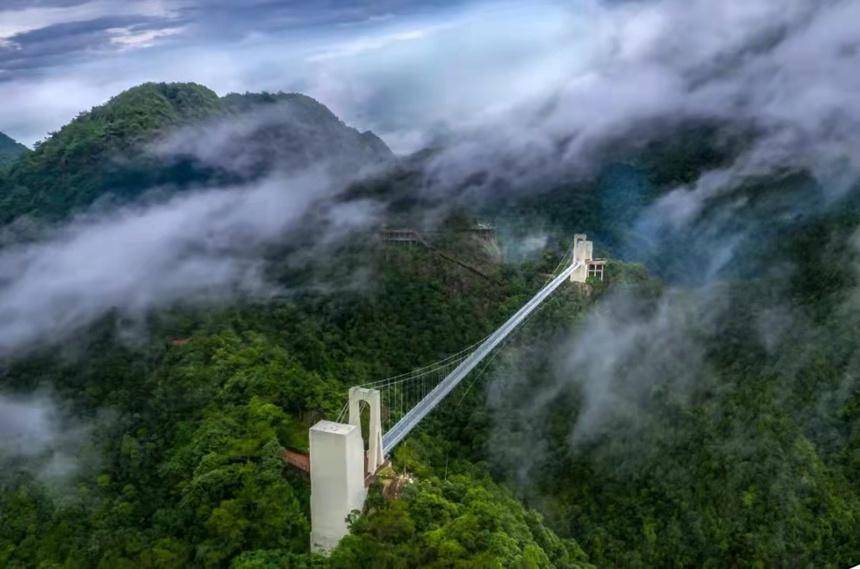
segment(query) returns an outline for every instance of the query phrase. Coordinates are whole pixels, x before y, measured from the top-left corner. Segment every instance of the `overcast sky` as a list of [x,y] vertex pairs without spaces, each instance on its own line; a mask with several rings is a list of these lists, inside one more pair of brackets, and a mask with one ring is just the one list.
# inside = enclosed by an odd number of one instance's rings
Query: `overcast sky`
[[542,0],[527,3],[481,2],[462,0],[313,0],[2,0],[0,8],[0,130],[29,145],[85,110],[129,87],[145,81],[197,81],[219,92],[272,90],[301,91],[316,97],[354,126],[376,130],[397,150],[406,151],[419,146],[438,125],[488,108],[502,89],[508,102],[522,89],[561,75],[561,65],[553,55],[559,43],[577,31],[571,20],[585,3]]

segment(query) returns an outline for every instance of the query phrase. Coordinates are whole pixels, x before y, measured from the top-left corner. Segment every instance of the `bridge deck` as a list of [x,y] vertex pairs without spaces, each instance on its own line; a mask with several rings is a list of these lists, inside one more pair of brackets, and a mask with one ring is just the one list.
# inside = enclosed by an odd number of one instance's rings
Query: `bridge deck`
[[422,419],[431,411],[498,345],[581,265],[581,262],[576,262],[564,270],[542,289],[538,293],[480,345],[414,407],[407,412],[390,430],[383,435],[383,455],[388,456],[395,446],[400,443]]

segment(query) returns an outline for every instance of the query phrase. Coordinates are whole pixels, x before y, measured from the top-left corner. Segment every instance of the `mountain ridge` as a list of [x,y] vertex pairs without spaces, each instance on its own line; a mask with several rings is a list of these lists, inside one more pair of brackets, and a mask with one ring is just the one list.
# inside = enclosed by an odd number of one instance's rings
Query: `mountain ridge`
[[[117,203],[128,202],[150,188],[165,185],[176,189],[210,183],[234,183],[258,176],[286,161],[289,168],[297,168],[327,157],[334,163],[344,162],[343,169],[355,170],[355,163],[391,160],[394,156],[382,140],[371,133],[363,133],[346,125],[324,105],[305,95],[280,93],[232,94],[221,97],[207,87],[193,83],[145,83],[118,94],[105,103],[83,112],[12,165],[0,181],[0,225],[23,215],[57,221],[104,199]],[[253,114],[269,112],[276,121],[266,120],[236,133],[240,143],[237,148],[226,148],[220,154],[243,153],[251,157],[247,171],[222,171],[219,164],[207,163],[194,148],[184,145],[180,156],[173,157],[151,152],[148,147],[183,129],[193,129],[190,134],[199,138],[191,144],[209,142],[205,133],[210,126],[253,121]]]
[[0,131],[0,169],[10,166],[13,163],[24,154],[30,151],[26,146],[18,142],[4,133]]

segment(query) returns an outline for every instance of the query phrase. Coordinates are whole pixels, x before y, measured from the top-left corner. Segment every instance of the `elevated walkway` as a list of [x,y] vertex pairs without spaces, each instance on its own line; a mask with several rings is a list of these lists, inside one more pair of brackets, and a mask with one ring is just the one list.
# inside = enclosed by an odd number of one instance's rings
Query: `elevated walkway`
[[[558,266],[562,268],[569,257],[570,265],[552,275],[549,281],[525,304],[495,331],[478,343],[441,361],[408,373],[350,389],[349,400],[338,422],[320,421],[310,429],[311,515],[312,526],[311,545],[312,551],[325,553],[335,546],[348,531],[347,518],[352,511],[362,509],[367,491],[366,485],[396,446],[482,362],[554,292],[566,281],[585,283],[589,276],[596,276],[595,267],[600,266],[600,279],[604,261],[592,258],[593,245],[583,234],[577,234],[572,249]],[[390,233],[389,238],[430,247],[415,231],[398,231]],[[361,414],[362,403],[369,408],[368,434],[363,438]],[[286,457],[287,461],[301,468],[301,457]],[[348,410],[348,423],[340,422]]]

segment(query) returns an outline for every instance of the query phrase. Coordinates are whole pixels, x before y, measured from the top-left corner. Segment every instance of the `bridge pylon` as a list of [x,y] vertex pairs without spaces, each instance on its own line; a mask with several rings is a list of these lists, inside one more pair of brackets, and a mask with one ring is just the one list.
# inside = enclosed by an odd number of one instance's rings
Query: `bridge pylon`
[[[349,423],[341,423],[323,420],[315,424],[310,430],[311,530],[311,551],[319,553],[330,552],[348,532],[347,517],[354,510],[362,511],[367,494],[366,481],[384,462],[382,439],[381,397],[379,390],[357,387],[349,389]],[[368,451],[364,450],[364,441],[362,436],[360,406],[361,401],[367,402],[370,411],[368,439]]]
[[575,234],[572,255],[572,265],[579,263],[579,267],[571,273],[570,278],[571,282],[585,283],[587,279],[588,273],[587,265],[593,255],[593,242],[588,240],[586,234]]
[[587,282],[588,277],[595,277],[602,282],[604,275],[604,268],[606,264],[606,259],[593,259],[593,242],[587,239],[586,234],[575,234],[572,255],[572,263],[576,268],[571,272],[570,279],[571,282],[583,283]]
[[367,436],[368,448],[366,455],[366,475],[373,475],[384,461],[382,439],[381,395],[379,390],[359,387],[352,387],[349,391],[349,424],[361,427],[360,403],[363,401],[367,403],[370,411],[368,437]]

